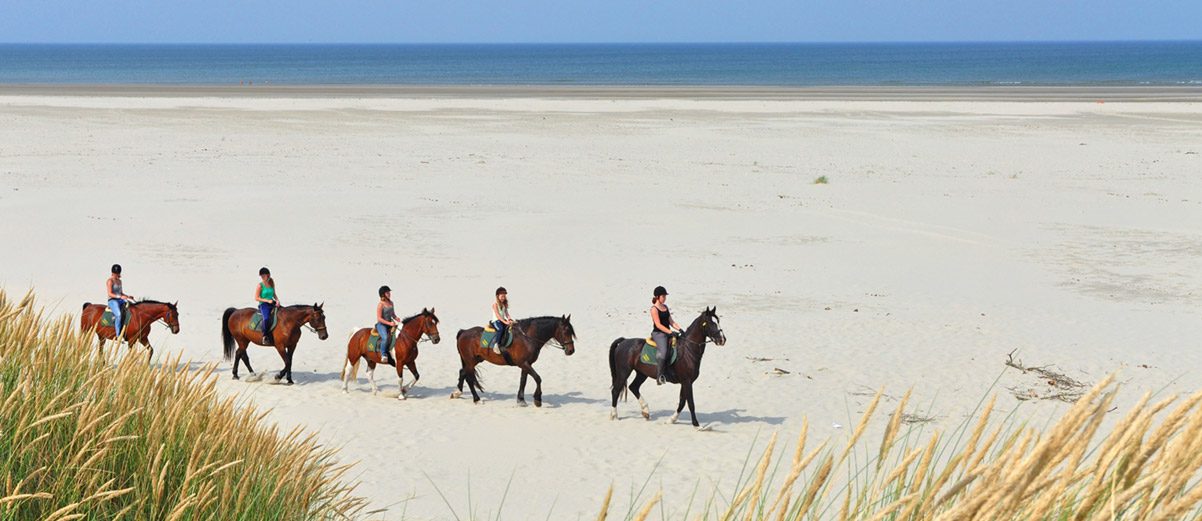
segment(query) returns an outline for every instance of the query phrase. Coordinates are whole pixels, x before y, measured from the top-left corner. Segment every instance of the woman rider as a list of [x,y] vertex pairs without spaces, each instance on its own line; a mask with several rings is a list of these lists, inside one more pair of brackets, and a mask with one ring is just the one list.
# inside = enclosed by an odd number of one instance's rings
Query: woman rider
[[123,318],[121,311],[121,304],[125,301],[133,301],[134,297],[123,293],[121,277],[122,268],[118,263],[111,266],[111,277],[106,281],[107,300],[107,304],[113,316],[113,322],[115,337],[119,344],[122,338],[121,331]]
[[380,300],[377,306],[376,317],[377,322],[375,326],[379,336],[379,346],[382,355],[381,358],[387,364],[392,365],[396,364],[392,354],[392,350],[388,349],[391,339],[391,328],[401,326],[395,315],[393,303],[391,299],[391,289],[386,285],[380,287],[378,291]]
[[491,347],[494,353],[501,354],[500,346],[509,327],[515,322],[511,317],[509,313],[509,305],[507,295],[507,290],[503,287],[498,287],[495,292],[495,300],[492,306],[492,313],[493,317],[490,323],[496,331]]
[[668,293],[663,286],[657,286],[653,292],[652,305],[649,312],[653,322],[653,331],[651,335],[657,347],[656,351],[657,367],[657,385],[662,385],[665,381],[665,372],[670,346],[670,339],[674,329],[679,332],[682,328],[671,318],[670,310],[666,305],[666,298]]
[[271,320],[271,314],[275,307],[280,305],[277,296],[273,279],[268,268],[262,267],[259,271],[261,281],[258,286],[255,295],[255,300],[259,303],[258,308],[262,318],[261,329],[262,327],[263,342],[266,346],[274,343],[270,332]]

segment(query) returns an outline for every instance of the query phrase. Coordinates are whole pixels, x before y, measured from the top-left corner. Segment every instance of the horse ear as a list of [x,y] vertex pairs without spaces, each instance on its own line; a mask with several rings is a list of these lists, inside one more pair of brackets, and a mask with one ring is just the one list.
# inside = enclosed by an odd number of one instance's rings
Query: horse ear
[[431,315],[435,314],[435,308],[433,307],[431,307],[429,311]]
[[424,315],[429,313],[428,309],[424,307],[423,308],[421,314],[423,314]]
[[565,321],[569,323],[570,323],[571,315],[572,314],[568,314],[566,317]]

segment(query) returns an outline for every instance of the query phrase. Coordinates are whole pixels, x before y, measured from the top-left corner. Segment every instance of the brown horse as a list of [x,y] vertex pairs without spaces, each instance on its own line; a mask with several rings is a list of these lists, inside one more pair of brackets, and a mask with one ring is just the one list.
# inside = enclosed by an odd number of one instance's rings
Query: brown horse
[[568,357],[573,354],[575,334],[568,315],[560,317],[539,317],[520,320],[510,327],[514,333],[512,344],[499,355],[487,348],[480,346],[480,338],[484,328],[478,327],[459,331],[457,335],[457,345],[462,365],[457,386],[458,390],[452,393],[451,398],[459,398],[462,394],[464,381],[468,382],[475,404],[481,401],[477,390],[483,390],[475,366],[484,361],[497,365],[518,367],[522,370],[517,399],[518,405],[525,406],[524,392],[528,376],[535,380],[536,388],[533,396],[535,407],[542,407],[541,376],[531,367],[537,360],[543,345],[554,339]]
[[[421,312],[402,320],[402,325],[399,329],[393,328],[394,342],[394,354],[400,386],[399,400],[406,399],[407,392],[421,379],[415,364],[418,354],[418,345],[423,335],[436,345],[441,341],[437,325],[439,321],[432,308],[428,310],[424,308]],[[382,363],[380,351],[369,349],[368,342],[374,328],[362,328],[353,334],[348,344],[347,358],[340,377],[344,383],[344,393],[349,391],[349,382],[357,380],[358,365],[363,358],[367,360],[367,375],[371,385],[373,394],[379,393],[374,378],[375,365]],[[407,388],[403,381],[403,370],[406,366],[415,378]]]
[[[714,308],[705,310],[685,330],[676,348],[679,353],[675,362],[669,364],[666,378],[669,382],[681,384],[678,407],[668,423],[675,423],[687,402],[693,427],[699,427],[693,400],[693,384],[698,377],[706,342],[712,341],[719,346],[725,345],[726,338],[718,322],[718,316]],[[640,357],[646,338],[618,338],[611,345],[609,357],[612,381],[612,409],[610,415],[611,420],[617,419],[617,399],[627,387],[627,380],[632,371],[637,374],[628,389],[638,398],[643,417],[650,420],[650,411],[640,392],[640,387],[648,378],[655,379],[657,372],[656,362],[644,363]]]
[[[274,345],[265,344],[261,330],[249,326],[251,317],[260,312],[254,308],[229,308],[225,310],[222,320],[222,334],[225,360],[234,359],[233,378],[238,379],[239,362],[245,363],[248,371],[254,375],[245,349],[251,343],[275,348],[284,362],[284,368],[275,376],[275,382],[286,378],[287,384],[292,385],[292,358],[301,335],[301,326],[308,326],[315,330],[320,341],[328,338],[322,304],[313,305],[296,305],[276,308],[277,321],[272,333]],[[237,345],[236,355],[234,348],[235,341]]]
[[[134,343],[140,343],[148,350],[148,357],[153,356],[153,349],[148,340],[151,325],[162,320],[174,335],[179,333],[178,311],[175,303],[168,303],[149,300],[142,300],[128,306],[128,316],[124,317],[122,339],[132,347]],[[101,319],[108,307],[104,304],[83,303],[80,319],[82,331],[93,330],[100,341],[98,349],[102,352],[105,341],[118,339],[113,326],[99,326]],[[121,341],[117,341],[118,348]]]

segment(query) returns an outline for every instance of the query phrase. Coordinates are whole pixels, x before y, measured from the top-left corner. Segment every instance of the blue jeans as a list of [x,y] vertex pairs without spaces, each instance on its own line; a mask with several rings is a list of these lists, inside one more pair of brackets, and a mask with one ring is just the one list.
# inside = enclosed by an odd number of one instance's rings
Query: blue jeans
[[272,304],[260,302],[259,309],[262,319],[262,325],[261,323],[262,332],[265,338],[269,336],[271,323],[271,313],[275,306]]
[[115,335],[116,339],[121,337],[122,318],[121,309],[122,299],[109,299],[107,303],[110,310],[113,316],[113,320]]
[[500,347],[504,341],[508,326],[504,323],[500,321],[493,321],[492,326],[497,331],[490,347]]
[[379,342],[378,347],[383,358],[389,351],[391,337],[390,332],[390,327],[382,323],[377,323],[375,327],[379,337]]

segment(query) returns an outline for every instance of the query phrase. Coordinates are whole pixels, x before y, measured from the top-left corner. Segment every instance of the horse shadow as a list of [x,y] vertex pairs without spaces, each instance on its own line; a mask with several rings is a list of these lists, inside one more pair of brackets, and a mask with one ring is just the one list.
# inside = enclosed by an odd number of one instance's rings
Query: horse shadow
[[561,394],[550,394],[544,393],[543,397],[544,407],[554,408],[571,404],[582,404],[589,405],[608,404],[608,400],[601,398],[593,398],[585,397],[582,392],[572,391]]
[[[721,411],[708,411],[698,410],[698,415],[699,419],[706,423],[712,423],[729,425],[731,424],[754,423],[763,423],[771,425],[781,425],[788,419],[784,417],[772,416],[758,416],[741,414],[746,410],[733,408]],[[682,420],[688,417],[688,410],[687,408],[682,411],[681,416]]]

